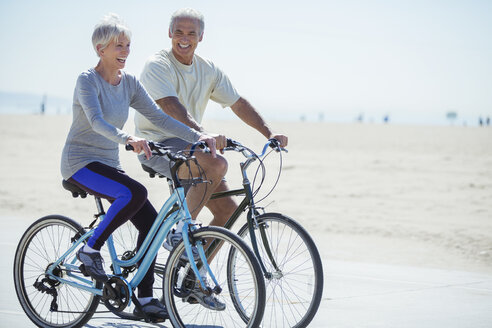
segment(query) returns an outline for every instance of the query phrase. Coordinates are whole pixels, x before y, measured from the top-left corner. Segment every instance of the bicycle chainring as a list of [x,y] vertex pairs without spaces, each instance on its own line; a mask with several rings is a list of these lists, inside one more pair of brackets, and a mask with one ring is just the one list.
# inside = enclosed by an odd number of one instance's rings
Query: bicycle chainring
[[131,297],[131,293],[126,282],[122,279],[118,277],[114,276],[104,284],[103,289],[103,293],[102,298],[106,307],[113,312],[120,312],[124,310],[128,305],[130,301]]

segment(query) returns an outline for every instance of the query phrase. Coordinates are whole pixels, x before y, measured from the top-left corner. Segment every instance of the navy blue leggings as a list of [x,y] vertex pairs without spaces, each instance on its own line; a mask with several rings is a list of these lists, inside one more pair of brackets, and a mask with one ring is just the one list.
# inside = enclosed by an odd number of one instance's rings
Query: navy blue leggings
[[[158,214],[147,198],[147,190],[143,185],[132,179],[122,171],[98,162],[92,162],[75,173],[69,180],[91,194],[108,200],[111,204],[107,211],[104,220],[98,225],[93,234],[87,243],[91,247],[99,251],[113,231],[130,219],[139,232],[137,243],[139,249]],[[154,281],[154,272],[155,258],[147,273],[142,281],[139,285],[138,297],[148,297],[152,296],[152,288]]]

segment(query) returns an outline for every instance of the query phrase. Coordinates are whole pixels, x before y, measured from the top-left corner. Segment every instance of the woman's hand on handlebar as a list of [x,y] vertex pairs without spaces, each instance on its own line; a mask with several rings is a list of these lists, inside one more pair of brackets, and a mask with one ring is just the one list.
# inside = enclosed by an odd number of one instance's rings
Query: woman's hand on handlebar
[[127,140],[127,144],[132,146],[133,148],[133,152],[137,153],[144,152],[147,159],[148,159],[152,156],[151,151],[151,150],[146,139],[139,138],[134,136],[130,136]]
[[214,138],[216,142],[216,148],[218,151],[219,149],[222,155],[224,153],[223,149],[227,147],[227,139],[225,135],[223,135],[212,133],[208,133],[208,135]]
[[198,141],[206,143],[210,150],[210,152],[213,158],[216,158],[216,149],[218,149],[216,141],[216,138],[207,134],[202,134],[199,139]]

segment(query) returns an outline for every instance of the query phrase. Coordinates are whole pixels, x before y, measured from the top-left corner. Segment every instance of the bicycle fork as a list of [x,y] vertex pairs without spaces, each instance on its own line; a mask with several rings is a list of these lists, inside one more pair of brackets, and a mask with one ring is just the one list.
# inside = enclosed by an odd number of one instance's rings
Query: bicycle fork
[[[200,273],[193,256],[192,247],[192,243],[189,236],[197,228],[187,220],[184,223],[183,230],[191,233],[182,233],[185,249],[188,259],[193,259],[193,261],[190,260],[189,262],[199,281],[201,287],[203,291],[208,291],[209,288],[206,285]],[[210,277],[214,283],[215,287],[210,291],[216,294],[220,294],[222,290],[215,276],[210,268],[201,240],[193,240],[193,244],[195,244],[202,264],[205,268]]]
[[[280,278],[282,274],[280,269],[276,262],[267,237],[266,232],[266,227],[264,224],[260,225],[257,221],[252,209],[250,209],[247,214],[248,218],[248,228],[251,240],[253,251],[258,260],[261,268],[264,274],[265,278],[269,279],[276,278]],[[260,233],[261,241],[268,259],[274,268],[274,272],[269,272],[266,268],[263,259],[260,254],[258,246],[258,242],[256,237],[255,230],[258,230]]]
[[[281,277],[282,273],[276,262],[266,235],[265,225],[259,225],[256,219],[257,213],[251,188],[251,184],[246,174],[246,170],[251,162],[246,161],[245,163],[241,163],[241,169],[243,177],[243,186],[246,194],[246,198],[249,199],[250,204],[247,216],[248,228],[251,240],[253,251],[259,263],[265,278],[269,279]],[[263,246],[270,262],[272,265],[275,271],[274,273],[268,271],[265,266],[259,251],[255,230],[259,230]]]

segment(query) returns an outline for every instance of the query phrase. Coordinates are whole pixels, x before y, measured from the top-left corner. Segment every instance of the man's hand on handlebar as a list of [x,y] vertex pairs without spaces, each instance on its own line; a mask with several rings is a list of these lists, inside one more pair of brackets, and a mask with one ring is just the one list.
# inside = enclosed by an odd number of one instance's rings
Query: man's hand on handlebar
[[134,136],[130,136],[127,140],[127,144],[132,146],[133,148],[133,152],[137,153],[144,152],[147,159],[148,160],[152,156],[151,151],[151,150],[146,139],[140,138]]
[[272,134],[269,139],[276,139],[279,143],[281,148],[285,148],[288,144],[288,137],[284,135],[280,134]]

